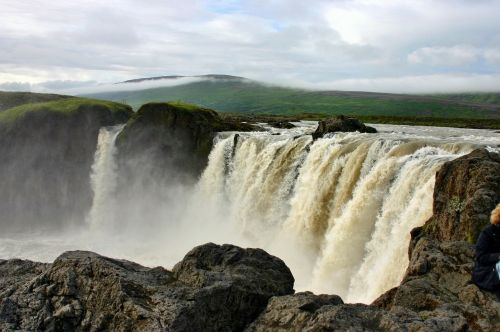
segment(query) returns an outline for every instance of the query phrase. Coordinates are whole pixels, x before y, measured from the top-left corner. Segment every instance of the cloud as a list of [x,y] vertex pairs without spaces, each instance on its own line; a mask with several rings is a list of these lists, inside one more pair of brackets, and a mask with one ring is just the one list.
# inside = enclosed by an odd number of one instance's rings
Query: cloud
[[[389,93],[421,94],[440,93],[486,92],[498,92],[498,82],[500,82],[500,74],[437,74],[431,75],[388,77],[366,78],[344,79],[313,83],[301,80],[288,79],[288,87],[297,87],[309,90],[332,90],[355,91],[365,91]],[[268,84],[279,85],[283,86],[283,81],[268,79]]]
[[104,92],[110,92],[131,91],[142,90],[160,87],[167,87],[183,85],[202,81],[211,80],[211,78],[201,77],[181,77],[176,78],[149,80],[138,82],[107,84],[102,84],[95,81],[48,81],[39,83],[17,82],[0,83],[0,90],[13,91],[26,91],[44,93],[56,93],[70,95],[77,95],[94,94]]
[[374,80],[449,74],[471,77],[478,75],[495,75],[500,72],[500,35],[493,32],[500,30],[497,14],[500,10],[500,2],[491,0],[469,1],[462,0],[422,1],[398,0],[391,1],[373,0],[312,0],[307,2],[295,0],[197,0],[180,2],[172,0],[108,0],[55,1],[43,0],[3,0],[0,15],[2,26],[0,33],[0,82],[27,82],[35,84],[45,81],[95,81],[111,83],[139,77],[167,75],[196,75],[216,73],[277,80],[284,84],[297,81],[321,85],[329,82]]
[[424,47],[412,52],[408,56],[408,62],[415,64],[429,64],[433,66],[459,66],[473,63],[478,61],[481,51],[472,47],[466,46],[455,46],[451,47]]

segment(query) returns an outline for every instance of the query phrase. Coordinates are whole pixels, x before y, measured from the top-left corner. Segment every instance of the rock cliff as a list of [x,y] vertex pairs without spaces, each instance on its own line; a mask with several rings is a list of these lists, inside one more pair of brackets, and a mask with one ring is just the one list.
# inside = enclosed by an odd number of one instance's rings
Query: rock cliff
[[25,227],[58,229],[62,222],[81,219],[89,209],[92,197],[89,176],[96,148],[99,128],[125,122],[133,111],[127,106],[115,103],[76,98],[71,98],[52,102],[28,104],[0,112],[0,205],[1,217],[0,224],[3,232],[9,229],[21,230]]
[[[251,125],[222,119],[215,111],[183,103],[150,103],[144,105],[134,114],[118,137],[117,144],[120,169],[122,179],[133,179],[145,174],[156,181],[163,180],[186,182],[192,182],[196,180],[208,162],[208,156],[212,148],[214,138],[217,132],[234,130],[243,131],[254,130]],[[172,179],[172,174],[176,174],[176,179]],[[136,173],[140,165],[140,174]]]
[[52,331],[240,331],[263,310],[271,296],[293,294],[293,275],[283,262],[259,249],[243,249],[229,245],[218,246],[213,243],[194,248],[170,271],[160,268],[147,268],[131,262],[104,257],[90,252],[65,252],[50,265],[17,260],[0,262],[0,330]]

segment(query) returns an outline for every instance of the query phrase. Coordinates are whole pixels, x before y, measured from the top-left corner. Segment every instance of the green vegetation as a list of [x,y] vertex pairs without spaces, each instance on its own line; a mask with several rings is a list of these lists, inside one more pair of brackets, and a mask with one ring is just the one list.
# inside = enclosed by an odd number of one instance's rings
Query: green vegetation
[[24,92],[8,92],[0,91],[0,111],[4,111],[4,110],[28,103],[32,103],[45,102],[65,99],[74,97],[52,94],[47,94]]
[[108,101],[97,100],[82,98],[68,98],[54,101],[35,103],[30,103],[19,106],[0,112],[0,123],[11,122],[31,112],[56,112],[65,114],[69,114],[81,110],[95,108],[105,108],[110,110],[112,114],[125,117],[130,111],[130,106]]
[[450,100],[461,102],[471,103],[476,104],[484,104],[495,105],[500,106],[500,93],[459,93],[455,94],[438,94],[430,95],[433,97]]
[[483,104],[479,105],[444,99],[440,97],[354,92],[324,91],[312,91],[264,85],[256,82],[245,80],[210,80],[175,86],[133,91],[114,92],[93,94],[95,98],[118,101],[126,103],[137,109],[143,104],[148,102],[181,101],[196,104],[222,112],[227,112],[251,114],[276,114],[294,116],[300,114],[311,113],[323,117],[342,114],[360,117],[415,117],[459,119],[500,119],[500,106],[489,105]]

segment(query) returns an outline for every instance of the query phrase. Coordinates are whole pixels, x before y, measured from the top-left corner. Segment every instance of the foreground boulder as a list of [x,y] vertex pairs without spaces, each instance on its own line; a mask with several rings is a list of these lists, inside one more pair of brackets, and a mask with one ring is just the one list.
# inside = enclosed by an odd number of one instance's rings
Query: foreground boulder
[[147,268],[128,261],[111,259],[89,252],[76,251],[64,253],[51,265],[16,260],[0,262],[0,331],[22,330],[85,331],[240,331],[263,310],[271,296],[293,294],[293,275],[283,262],[259,249],[243,249],[229,245],[218,246],[213,244],[207,244],[193,249],[171,272],[162,268]]
[[[139,167],[141,174],[147,174],[147,178],[177,180],[181,182],[194,181],[205,167],[208,161],[208,157],[213,145],[213,140],[217,132],[234,130],[243,131],[253,130],[252,125],[231,121],[223,120],[215,111],[188,104],[178,103],[150,103],[142,106],[132,117],[118,137],[117,142],[120,171],[124,178],[133,179],[141,176],[137,172]],[[172,179],[171,174],[176,174],[176,179]],[[148,180],[140,179],[141,183]]]
[[357,131],[361,133],[376,133],[377,131],[375,128],[367,126],[357,119],[341,115],[334,118],[319,121],[317,130],[312,134],[313,140],[321,137],[328,133],[343,132],[353,132]]

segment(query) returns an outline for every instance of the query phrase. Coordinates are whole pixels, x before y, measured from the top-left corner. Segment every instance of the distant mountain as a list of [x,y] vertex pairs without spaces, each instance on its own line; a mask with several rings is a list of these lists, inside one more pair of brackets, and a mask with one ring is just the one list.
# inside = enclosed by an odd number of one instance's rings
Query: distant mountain
[[[300,89],[273,86],[240,77],[224,75],[202,75],[189,77],[206,79],[179,85],[150,88],[141,88],[131,91],[107,92],[87,94],[86,96],[102,99],[122,102],[130,105],[135,109],[148,102],[179,101],[197,104],[223,112],[229,112],[251,114],[270,114],[295,115],[304,113],[322,115],[332,115],[341,114],[363,116],[431,117],[438,118],[451,118],[500,119],[500,105],[484,103],[467,100],[455,100],[447,96],[431,96],[345,91],[312,91]],[[183,78],[186,76],[162,76],[125,81],[129,83],[134,83],[154,80]]]
[[185,76],[177,75],[161,76],[145,78],[141,78],[124,81],[120,83],[136,83],[148,81],[163,80],[186,78],[201,78],[219,80],[248,80],[245,78],[236,76],[226,75],[213,74],[209,74],[207,75]]

